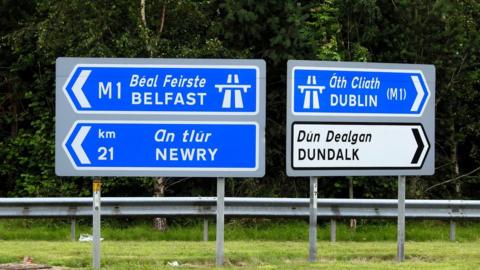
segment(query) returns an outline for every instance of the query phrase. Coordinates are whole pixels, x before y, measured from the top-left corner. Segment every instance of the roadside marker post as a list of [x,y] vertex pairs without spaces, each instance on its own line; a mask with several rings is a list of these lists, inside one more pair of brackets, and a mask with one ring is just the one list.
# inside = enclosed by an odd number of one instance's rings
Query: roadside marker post
[[336,241],[336,226],[337,220],[334,218],[333,217],[330,221],[330,242],[335,243]]
[[456,239],[456,223],[454,219],[452,219],[450,220],[450,224],[449,237],[450,241],[455,241]]
[[70,226],[70,235],[71,241],[76,241],[76,219],[75,217],[71,217],[70,222],[71,223]]
[[209,218],[205,217],[203,219],[203,241],[207,242],[209,237],[208,236],[209,229],[208,228],[209,224],[208,219]]

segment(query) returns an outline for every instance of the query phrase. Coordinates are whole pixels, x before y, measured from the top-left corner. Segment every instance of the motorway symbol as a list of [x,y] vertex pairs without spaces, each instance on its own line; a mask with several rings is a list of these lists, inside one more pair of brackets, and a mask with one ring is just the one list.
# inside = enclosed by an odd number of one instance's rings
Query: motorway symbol
[[250,115],[257,114],[259,110],[259,70],[258,66],[238,65],[150,65],[128,64],[80,64],[75,67],[65,82],[63,90],[73,109],[78,113],[109,113],[174,114],[239,114]]
[[163,122],[145,121],[110,121],[87,120],[75,122],[65,139],[62,145],[72,164],[77,170],[102,171],[110,170],[123,171],[187,171],[192,170],[199,171],[217,171],[236,170],[253,171],[258,169],[259,155],[259,128],[257,123],[251,122],[177,122],[167,121]]
[[418,70],[383,69],[361,68],[321,67],[308,67],[296,66],[291,70],[292,113],[299,115],[344,115],[359,116],[364,115],[387,116],[411,116],[418,117],[422,115],[431,94],[422,71]]
[[349,170],[374,169],[378,170],[393,169],[408,169],[421,168],[427,156],[430,146],[426,133],[421,124],[393,123],[356,123],[294,122],[292,126],[291,159],[293,169],[300,170],[310,170],[314,169],[323,170]]

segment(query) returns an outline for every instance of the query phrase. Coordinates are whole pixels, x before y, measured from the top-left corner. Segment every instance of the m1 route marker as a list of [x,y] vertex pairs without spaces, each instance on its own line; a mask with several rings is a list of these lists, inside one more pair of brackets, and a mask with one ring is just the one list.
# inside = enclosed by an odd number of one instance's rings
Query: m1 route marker
[[62,89],[76,113],[106,113],[116,114],[120,113],[151,114],[191,114],[195,113],[216,114],[240,114],[251,115],[259,112],[259,66],[197,65],[177,65],[159,64],[155,65],[141,64],[79,64],[73,68]]

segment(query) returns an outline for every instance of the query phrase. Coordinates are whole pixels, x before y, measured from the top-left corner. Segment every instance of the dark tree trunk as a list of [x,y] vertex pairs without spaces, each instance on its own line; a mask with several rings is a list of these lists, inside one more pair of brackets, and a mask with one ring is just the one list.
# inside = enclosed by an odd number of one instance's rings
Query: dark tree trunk
[[[159,177],[155,179],[154,190],[154,197],[164,197],[165,193],[165,187],[166,181],[165,177]],[[165,231],[167,228],[167,222],[166,218],[161,217],[158,217],[154,218],[154,226],[157,230],[161,231]]]

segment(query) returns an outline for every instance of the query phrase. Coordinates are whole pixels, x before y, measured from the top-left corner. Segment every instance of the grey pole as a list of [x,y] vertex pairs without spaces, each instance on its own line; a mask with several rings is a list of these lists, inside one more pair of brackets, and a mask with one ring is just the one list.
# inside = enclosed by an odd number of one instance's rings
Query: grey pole
[[101,182],[100,178],[95,178],[93,182],[93,269],[100,269],[100,255],[101,249],[100,251],[101,218],[100,212],[101,210]]
[[309,232],[309,255],[308,262],[315,262],[317,253],[317,185],[318,177],[310,177],[310,203],[309,207],[310,209]]
[[454,220],[452,220],[454,219],[450,220],[450,233],[449,235],[450,241],[455,241],[456,237],[456,224]]
[[204,216],[203,223],[203,241],[208,241],[208,219],[205,217]]
[[71,229],[70,233],[71,231],[70,238],[71,236],[71,241],[75,241],[76,239],[76,219],[77,218],[73,217],[71,219]]
[[224,262],[224,205],[225,183],[225,178],[221,177],[217,177],[217,204],[216,227],[216,266],[219,267],[223,266]]
[[336,219],[331,219],[330,222],[331,223],[330,228],[330,241],[332,242],[336,242]]
[[405,259],[405,252],[404,248],[405,242],[405,198],[406,180],[406,176],[398,176],[398,209],[397,232],[397,261],[402,263]]

